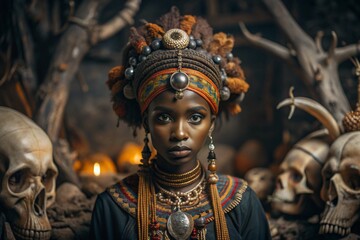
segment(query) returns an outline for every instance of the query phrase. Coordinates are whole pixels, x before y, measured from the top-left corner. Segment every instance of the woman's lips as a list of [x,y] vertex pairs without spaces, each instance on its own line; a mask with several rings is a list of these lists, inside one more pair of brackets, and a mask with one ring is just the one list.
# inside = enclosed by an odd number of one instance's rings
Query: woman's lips
[[176,146],[172,148],[168,151],[170,156],[174,157],[175,158],[182,158],[187,156],[191,153],[191,149],[185,146]]

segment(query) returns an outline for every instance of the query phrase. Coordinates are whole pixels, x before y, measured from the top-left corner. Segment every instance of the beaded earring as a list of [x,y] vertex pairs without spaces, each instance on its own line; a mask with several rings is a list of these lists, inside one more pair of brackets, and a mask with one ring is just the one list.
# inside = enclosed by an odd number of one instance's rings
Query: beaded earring
[[218,178],[216,174],[216,155],[214,149],[215,151],[215,146],[213,142],[213,139],[211,131],[210,130],[209,135],[210,142],[208,146],[209,150],[208,159],[208,169],[210,172],[208,179],[208,182],[211,184],[216,184],[218,180]]
[[142,158],[141,160],[142,166],[140,167],[144,168],[148,168],[150,164],[150,161],[151,151],[148,144],[149,143],[148,134],[149,134],[148,130],[146,130],[144,140],[144,146],[142,152]]
[[214,151],[215,149],[212,136],[212,127],[209,132],[210,144],[209,142],[208,169],[210,173],[208,177],[208,182],[210,186],[210,190],[211,200],[213,208],[214,217],[216,232],[217,239],[221,240],[225,240],[230,239],[223,209],[222,210],[221,202],[218,191],[216,183],[218,182],[219,178],[216,173],[216,156]]
[[153,205],[150,204],[153,202],[151,196],[151,187],[152,185],[149,170],[150,172],[150,165],[149,161],[150,159],[151,153],[150,149],[148,145],[149,140],[148,137],[149,132],[146,130],[144,141],[144,146],[142,152],[142,158],[139,171],[138,170],[139,181],[138,200],[137,223],[139,227],[138,230],[138,238],[142,240],[148,239],[148,235],[150,223],[149,215],[149,207]]

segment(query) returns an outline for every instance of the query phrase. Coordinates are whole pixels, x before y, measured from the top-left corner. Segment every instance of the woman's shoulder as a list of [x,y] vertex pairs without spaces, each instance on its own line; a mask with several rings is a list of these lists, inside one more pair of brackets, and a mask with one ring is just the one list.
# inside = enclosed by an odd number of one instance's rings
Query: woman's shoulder
[[[227,191],[231,191],[235,192],[233,202],[224,208],[224,212],[228,214],[228,219],[231,219],[235,225],[229,225],[233,228],[228,230],[231,232],[239,230],[241,234],[244,239],[271,239],[269,232],[268,223],[261,204],[256,195],[254,191],[248,186],[246,181],[239,178],[228,176],[221,176],[219,179],[219,183],[223,182],[224,186],[228,185],[233,187],[227,187]],[[224,204],[223,199],[221,204]]]
[[219,179],[217,183],[218,190],[219,189],[228,188],[232,188],[236,189],[241,188],[247,188],[247,182],[243,179],[236,177],[228,175],[218,174]]
[[117,183],[106,189],[106,191],[102,194],[106,194],[111,197],[114,202],[121,208],[127,212],[131,215],[135,216],[136,212],[137,200],[138,187],[138,183],[139,179],[138,174],[134,174],[125,178]]
[[230,211],[236,207],[236,206],[240,205],[243,199],[249,197],[247,196],[251,193],[251,189],[248,186],[247,182],[243,179],[227,175],[219,175],[219,181],[217,182],[217,186],[222,205],[225,212],[225,213]]

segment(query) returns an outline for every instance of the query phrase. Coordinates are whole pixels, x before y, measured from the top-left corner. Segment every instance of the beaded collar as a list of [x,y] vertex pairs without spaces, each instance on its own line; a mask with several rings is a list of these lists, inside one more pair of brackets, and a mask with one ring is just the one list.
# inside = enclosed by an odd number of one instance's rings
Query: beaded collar
[[[138,175],[134,174],[107,189],[107,191],[118,206],[135,218],[136,218],[138,184]],[[243,194],[247,188],[247,182],[241,179],[224,175],[219,175],[219,180],[217,183],[221,203],[225,213],[229,212],[241,203]],[[200,196],[200,202],[194,207],[182,207],[181,210],[190,214],[193,218],[195,220],[201,217],[204,217],[208,223],[214,220],[213,213],[208,194],[202,193]],[[165,228],[167,220],[172,211],[171,206],[158,202],[156,203],[156,214],[157,220],[160,224],[161,228]]]

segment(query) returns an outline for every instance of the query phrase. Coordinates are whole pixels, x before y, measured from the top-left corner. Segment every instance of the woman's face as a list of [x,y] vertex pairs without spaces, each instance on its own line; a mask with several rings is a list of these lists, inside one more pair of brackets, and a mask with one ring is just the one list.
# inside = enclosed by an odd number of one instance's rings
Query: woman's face
[[157,96],[148,107],[146,119],[146,123],[151,135],[153,145],[156,149],[158,154],[158,164],[170,171],[179,171],[180,169],[190,171],[197,159],[196,158],[197,154],[202,147],[207,137],[215,118],[212,114],[208,103],[201,97],[197,94],[185,89],[183,98],[179,100],[175,100],[173,92],[166,91]]

